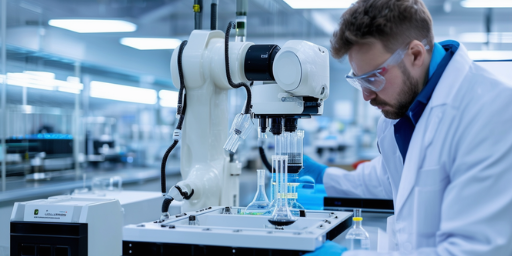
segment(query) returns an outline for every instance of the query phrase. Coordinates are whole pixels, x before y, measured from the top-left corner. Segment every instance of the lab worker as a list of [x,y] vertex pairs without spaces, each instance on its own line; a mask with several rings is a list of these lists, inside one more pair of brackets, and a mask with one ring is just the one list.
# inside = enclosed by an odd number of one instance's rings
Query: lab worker
[[347,81],[361,91],[365,100],[382,111],[383,116],[378,123],[377,133],[380,155],[351,172],[317,163],[306,157],[301,175],[312,176],[318,183],[324,183],[328,196],[393,199],[395,214],[388,222],[388,235],[392,242],[389,254],[379,254],[374,251],[347,251],[343,256],[364,255],[512,255],[512,89],[471,60],[465,47],[456,41],[433,42],[432,18],[422,0],[359,0],[342,15],[339,29],[335,32],[331,41],[332,55],[337,58],[347,56],[352,70],[346,77]]

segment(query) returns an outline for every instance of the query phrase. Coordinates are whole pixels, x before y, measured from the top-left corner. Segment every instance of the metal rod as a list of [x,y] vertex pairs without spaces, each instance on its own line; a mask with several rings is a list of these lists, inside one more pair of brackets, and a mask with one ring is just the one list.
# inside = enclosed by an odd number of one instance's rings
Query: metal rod
[[[78,177],[80,173],[79,154],[79,148],[81,136],[80,135],[80,94],[75,94],[75,105],[74,116],[73,121],[74,119],[73,127],[74,125],[73,134],[73,150],[74,154],[75,172],[77,176]],[[79,78],[81,83],[81,67],[80,63],[76,62],[74,66],[74,73],[75,77]]]
[[248,0],[237,0],[236,3],[236,34],[235,41],[238,42],[245,42],[247,34],[247,20],[248,4]]
[[203,0],[194,0],[194,4],[193,8],[194,12],[194,18],[195,24],[194,28],[195,30],[199,30],[202,29],[202,14]]
[[5,75],[2,84],[1,104],[2,114],[2,118],[1,122],[2,128],[1,140],[3,161],[2,162],[2,168],[1,172],[2,182],[2,191],[6,191],[6,160],[7,156],[6,143],[6,131],[7,127],[6,112],[6,84],[7,80],[6,71],[6,25],[7,13],[6,15],[7,0],[1,0],[1,16],[1,23],[0,27],[1,33],[1,40],[2,44],[1,51],[1,74]]
[[485,18],[485,24],[487,39],[486,46],[487,44],[487,50],[490,50],[490,36],[492,28],[492,8],[488,8],[486,11]]
[[218,20],[218,0],[212,0],[211,5],[211,19],[210,26],[212,31],[215,30],[217,30]]

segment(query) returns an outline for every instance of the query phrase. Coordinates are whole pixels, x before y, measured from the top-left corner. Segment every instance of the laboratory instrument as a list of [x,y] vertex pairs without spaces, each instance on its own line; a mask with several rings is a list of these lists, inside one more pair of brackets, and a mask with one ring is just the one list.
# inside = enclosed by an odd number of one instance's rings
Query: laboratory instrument
[[271,224],[279,227],[292,225],[297,219],[293,216],[289,209],[288,204],[288,185],[287,180],[288,156],[274,155],[272,158],[273,164],[273,168],[275,168],[277,175],[277,198],[274,199],[274,208],[272,212],[272,216],[268,220]]
[[[314,251],[327,241],[333,239],[350,227],[352,212],[335,212],[306,210],[308,217],[299,217],[293,225],[278,228],[268,223],[268,216],[236,214],[225,214],[225,206],[215,206],[175,215],[161,223],[157,221],[125,226],[123,230],[123,255],[142,256],[166,256],[171,254],[176,255],[192,255],[197,250],[207,255],[274,255],[284,253],[288,255],[302,255],[306,252]],[[189,218],[192,214],[201,225],[189,225]],[[244,208],[229,207],[231,213],[244,212]]]
[[15,203],[11,217],[10,255],[14,256],[29,255],[68,255],[85,256],[89,255],[100,256],[121,255],[123,215],[121,206],[118,200],[102,198],[82,198],[70,196],[57,196],[46,199]]
[[354,214],[352,219],[353,221],[353,226],[348,232],[345,239],[350,241],[350,245],[349,250],[370,250],[370,239],[368,233],[363,229],[362,224],[363,219],[361,215],[361,209],[354,209]]
[[[238,177],[241,172],[241,164],[236,162],[231,154],[225,154],[224,150],[235,152],[239,144],[250,132],[254,122],[252,117],[260,119],[260,128],[263,133],[267,130],[265,119],[273,122],[274,135],[281,135],[283,123],[286,132],[297,132],[297,119],[323,114],[323,102],[329,95],[329,80],[328,53],[325,48],[308,42],[295,40],[289,41],[281,48],[276,45],[258,45],[248,42],[229,42],[229,35],[234,23],[230,23],[225,34],[220,31],[194,30],[187,41],[184,41],[178,50],[173,52],[171,60],[171,72],[174,85],[179,86],[178,111],[180,121],[175,131],[174,142],[164,156],[162,163],[162,175],[165,174],[166,157],[179,141],[181,141],[181,172],[183,179],[168,191],[165,185],[165,178],[162,179],[162,192],[165,197],[161,222],[170,216],[165,210],[173,200],[184,201],[182,211],[196,210],[212,205],[223,205],[238,206],[239,196],[239,184]],[[227,97],[228,90],[242,87],[246,89],[248,97],[243,112],[237,115],[230,130],[230,137],[226,135],[228,118]],[[298,172],[302,166],[289,166],[291,172]]]
[[253,200],[246,208],[244,212],[244,214],[256,215],[260,215],[263,214],[268,211],[270,204],[270,202],[267,197],[265,191],[265,182],[266,170],[260,169],[258,170],[257,171],[257,191],[255,196]]
[[6,147],[7,175],[17,175],[24,174],[27,180],[43,180],[61,176],[68,170],[72,168],[74,163],[73,154],[73,136],[68,134],[48,133],[44,134],[29,134],[21,136],[13,136],[6,139]]

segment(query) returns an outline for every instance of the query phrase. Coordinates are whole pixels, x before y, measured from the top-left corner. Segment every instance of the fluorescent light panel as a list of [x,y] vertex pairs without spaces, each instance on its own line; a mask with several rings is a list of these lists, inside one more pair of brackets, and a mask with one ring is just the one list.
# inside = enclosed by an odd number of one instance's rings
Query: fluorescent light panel
[[179,94],[177,91],[161,90],[159,92],[160,102],[160,106],[165,107],[170,107],[177,108],[178,98]]
[[345,9],[349,8],[352,4],[356,2],[356,0],[284,0],[289,6],[295,9]]
[[496,61],[503,60],[512,60],[512,51],[468,51],[469,57],[474,60],[498,60]]
[[157,100],[157,95],[155,90],[122,85],[103,82],[95,81],[90,82],[90,97],[108,99],[129,102],[147,104],[156,104]]
[[182,41],[178,39],[170,38],[142,38],[126,37],[120,39],[120,43],[127,46],[140,50],[155,50],[170,49],[174,49],[180,45]]
[[466,0],[461,2],[461,6],[468,8],[512,8],[512,1],[510,0]]
[[120,20],[104,20],[82,19],[53,19],[49,21],[49,25],[69,30],[80,33],[98,33],[121,32],[132,32],[136,30],[137,26],[131,22]]

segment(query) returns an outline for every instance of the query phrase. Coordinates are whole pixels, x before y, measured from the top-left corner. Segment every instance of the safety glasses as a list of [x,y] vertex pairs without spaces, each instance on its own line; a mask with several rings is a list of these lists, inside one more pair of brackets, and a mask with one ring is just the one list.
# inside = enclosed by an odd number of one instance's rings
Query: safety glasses
[[[377,92],[381,90],[384,86],[386,82],[384,75],[390,66],[398,64],[404,57],[409,45],[397,50],[389,59],[377,69],[367,73],[360,75],[356,76],[352,69],[346,77],[347,80],[351,85],[360,90],[366,91],[368,89]],[[425,38],[422,42],[426,49],[430,49]]]

